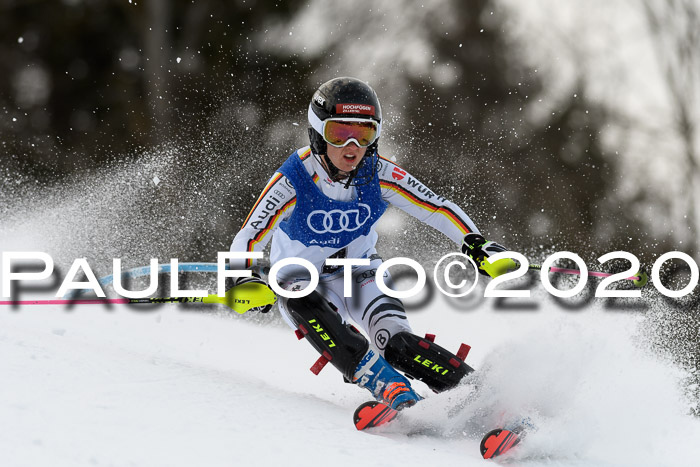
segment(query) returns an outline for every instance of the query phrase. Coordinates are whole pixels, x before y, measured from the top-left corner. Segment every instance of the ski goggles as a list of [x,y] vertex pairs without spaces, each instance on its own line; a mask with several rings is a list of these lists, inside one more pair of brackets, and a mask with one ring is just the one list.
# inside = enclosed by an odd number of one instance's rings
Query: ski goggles
[[315,130],[320,133],[326,142],[335,147],[343,147],[352,142],[361,147],[367,147],[377,140],[381,131],[381,124],[373,120],[357,118],[341,118],[329,119],[322,121],[315,115],[309,106],[309,120]]
[[329,144],[336,147],[343,147],[351,142],[355,142],[359,147],[366,147],[373,143],[377,138],[378,130],[378,123],[372,120],[362,119],[328,119],[323,122],[323,138]]

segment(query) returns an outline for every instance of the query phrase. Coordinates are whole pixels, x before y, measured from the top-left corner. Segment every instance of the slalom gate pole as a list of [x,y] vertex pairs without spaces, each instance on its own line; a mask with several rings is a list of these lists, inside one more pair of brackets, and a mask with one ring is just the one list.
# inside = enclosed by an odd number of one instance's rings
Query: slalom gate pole
[[76,305],[99,304],[129,304],[131,299],[121,298],[114,299],[100,298],[97,299],[85,299],[67,300],[63,299],[51,300],[20,300],[0,301],[0,305],[11,305],[15,306],[20,305],[71,305],[76,304]]
[[276,296],[272,290],[260,283],[246,283],[229,289],[223,297],[213,294],[203,297],[170,297],[138,298],[134,299],[124,298],[69,299],[43,300],[20,300],[0,301],[0,305],[85,305],[108,304],[143,304],[166,303],[213,303],[226,305],[241,315],[252,308],[276,303]]
[[0,305],[82,305],[105,304],[135,304],[158,303],[183,303],[202,302],[204,297],[164,297],[160,298],[143,298],[139,299],[117,298],[76,299],[37,300],[22,300],[0,301]]
[[[632,281],[636,287],[643,287],[648,281],[648,275],[643,271],[639,271],[637,275],[626,278],[626,280]],[[550,267],[548,272],[573,275],[582,275],[580,270],[562,268]],[[603,278],[609,277],[613,275],[612,273],[608,273],[596,271],[588,271],[588,276]],[[535,264],[529,264],[529,270],[542,270],[542,266]]]

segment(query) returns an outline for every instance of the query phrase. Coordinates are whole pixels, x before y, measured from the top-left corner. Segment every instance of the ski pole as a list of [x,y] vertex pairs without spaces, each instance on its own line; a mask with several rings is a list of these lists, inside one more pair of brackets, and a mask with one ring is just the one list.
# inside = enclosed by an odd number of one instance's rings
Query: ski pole
[[[640,288],[647,284],[648,280],[648,276],[646,272],[640,270],[636,275],[626,278],[626,280],[631,280],[636,287]],[[581,274],[580,270],[550,267],[549,272],[564,274],[577,275]],[[588,276],[604,278],[612,276],[612,273],[608,273],[596,271],[588,271]],[[529,270],[542,270],[542,266],[535,264],[529,264]]]
[[[179,263],[178,268],[178,272],[218,272],[218,265],[215,263]],[[121,277],[131,279],[151,275],[151,270],[150,266],[140,266],[127,271],[122,272]],[[66,295],[66,299],[71,299],[76,298],[89,289],[76,289],[69,291]],[[114,281],[114,275],[108,275],[97,280],[101,286],[111,285]],[[171,272],[171,264],[160,264],[157,269],[158,274],[167,273]]]
[[132,299],[128,298],[114,298],[41,300],[20,300],[0,301],[0,305],[76,305],[99,304],[142,304],[165,303],[214,303],[226,305],[241,315],[254,307],[269,305],[276,303],[276,295],[265,285],[258,283],[247,283],[232,288],[227,291],[224,297],[220,297],[215,294],[211,294],[205,297],[161,297]]

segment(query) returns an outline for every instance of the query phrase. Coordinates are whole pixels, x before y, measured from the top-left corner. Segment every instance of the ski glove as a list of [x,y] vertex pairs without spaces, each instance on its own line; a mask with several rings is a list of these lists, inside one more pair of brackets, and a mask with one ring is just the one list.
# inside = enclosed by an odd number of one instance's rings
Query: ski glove
[[464,238],[462,244],[462,252],[474,260],[481,274],[494,278],[506,273],[517,268],[516,262],[509,258],[504,258],[490,264],[486,259],[496,254],[507,250],[504,246],[492,241],[486,241],[482,235],[474,233],[469,233]]
[[[250,283],[259,283],[269,287],[269,286],[261,277],[258,273],[252,272],[252,277],[246,277],[226,278],[226,292],[232,288],[243,284]],[[250,308],[248,311],[258,312],[262,313],[266,313],[270,311],[272,307],[272,304],[262,306]]]

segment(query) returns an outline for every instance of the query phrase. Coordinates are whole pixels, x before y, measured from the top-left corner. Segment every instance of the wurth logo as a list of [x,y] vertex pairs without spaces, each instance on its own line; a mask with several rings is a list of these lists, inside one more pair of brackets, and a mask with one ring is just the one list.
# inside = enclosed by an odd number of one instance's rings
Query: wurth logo
[[399,181],[403,179],[407,174],[406,172],[397,167],[396,166],[393,170],[392,174],[392,178]]
[[374,116],[375,114],[375,107],[371,105],[361,104],[336,104],[336,113],[343,114],[358,114]]

